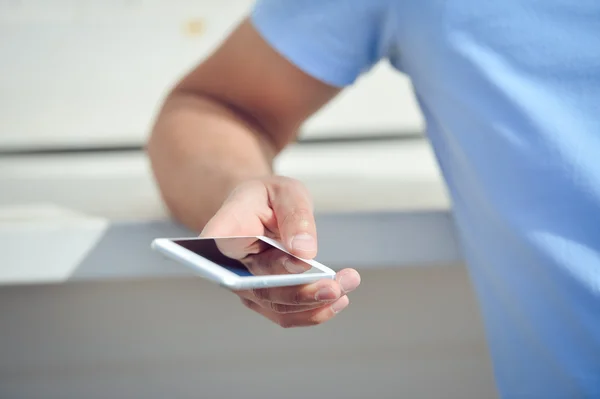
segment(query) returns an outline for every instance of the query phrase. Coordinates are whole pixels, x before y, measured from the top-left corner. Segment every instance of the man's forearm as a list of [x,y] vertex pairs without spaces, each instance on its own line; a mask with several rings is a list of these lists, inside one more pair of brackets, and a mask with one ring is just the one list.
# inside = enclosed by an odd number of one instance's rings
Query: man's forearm
[[165,203],[172,215],[179,221],[195,231],[200,231],[217,210],[232,190],[240,183],[249,179],[263,177],[271,174],[271,165],[275,152],[261,132],[257,124],[235,111],[215,100],[184,92],[175,92],[167,100],[156,121],[147,149],[154,175]]

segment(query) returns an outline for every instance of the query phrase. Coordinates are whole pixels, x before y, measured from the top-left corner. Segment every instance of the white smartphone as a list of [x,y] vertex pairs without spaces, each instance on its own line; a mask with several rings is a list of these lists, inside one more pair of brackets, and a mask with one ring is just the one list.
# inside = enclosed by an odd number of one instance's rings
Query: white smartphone
[[[321,279],[335,279],[335,271],[314,260],[302,259],[289,253],[280,243],[270,238],[262,236],[251,237],[227,237],[157,238],[152,242],[151,247],[171,259],[191,268],[200,276],[222,286],[232,290],[240,290],[299,285],[314,282]],[[245,252],[249,250],[252,254],[240,260],[236,259],[235,251],[239,252],[242,247]]]

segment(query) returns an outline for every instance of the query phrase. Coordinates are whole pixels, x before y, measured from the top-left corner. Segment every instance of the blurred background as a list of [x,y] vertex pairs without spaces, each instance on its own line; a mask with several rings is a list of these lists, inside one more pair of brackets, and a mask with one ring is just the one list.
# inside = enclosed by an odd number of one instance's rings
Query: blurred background
[[[169,221],[158,194],[143,149],[155,115],[166,93],[180,77],[209,54],[254,4],[249,0],[0,0],[0,293],[0,398],[203,397],[304,397],[308,388],[315,397],[493,397],[492,381],[483,334],[466,272],[459,257],[448,214],[450,204],[435,159],[425,139],[423,120],[408,79],[382,62],[307,122],[297,142],[276,158],[276,172],[302,180],[312,192],[318,212],[328,219],[324,240],[335,246],[337,232],[352,215],[367,215],[352,226],[371,225],[370,230],[386,236],[419,237],[415,241],[397,243],[414,255],[385,263],[376,259],[364,262],[363,285],[346,314],[327,326],[298,331],[281,331],[242,310],[233,298],[207,283],[179,275],[147,280],[144,267],[156,272],[161,266],[136,265],[136,253],[123,254],[134,247],[145,252],[151,238],[173,230],[149,230],[149,223]],[[70,281],[74,270],[99,247],[98,242],[121,225],[140,232],[121,234],[82,281]],[[391,217],[401,221],[396,225],[385,224]],[[123,241],[145,239],[128,247]],[[336,253],[327,254],[335,267]]]
[[[146,140],[155,115],[166,93],[181,76],[210,53],[252,6],[252,1],[162,0],[1,0],[0,5],[1,63],[0,84],[0,150],[3,160],[0,166],[1,205],[45,201],[104,216],[136,218],[162,214],[144,155],[140,150]],[[422,137],[423,121],[408,80],[383,63],[309,120],[301,134],[300,145],[292,147],[279,158],[276,166],[279,173],[300,178],[311,188],[319,209],[414,208],[446,207],[447,201],[434,159]],[[399,181],[406,185],[410,189],[399,189]]]

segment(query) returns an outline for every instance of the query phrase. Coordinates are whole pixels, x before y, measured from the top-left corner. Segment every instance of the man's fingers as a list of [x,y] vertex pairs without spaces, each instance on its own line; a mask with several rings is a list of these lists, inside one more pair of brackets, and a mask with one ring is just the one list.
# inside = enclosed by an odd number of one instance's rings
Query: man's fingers
[[349,268],[337,272],[336,276],[336,280],[340,286],[343,294],[349,293],[355,290],[359,286],[361,282],[361,278],[359,273],[356,270]]
[[269,248],[257,254],[247,256],[247,257],[241,260],[248,269],[253,275],[271,275],[294,274],[302,273],[312,269],[311,265],[283,252],[276,248]]
[[[337,273],[336,280],[322,280],[312,284],[293,287],[279,287],[267,289],[261,289],[242,291],[237,292],[245,306],[262,315],[273,322],[285,328],[309,326],[320,324],[332,318],[349,304],[349,300],[346,294],[357,288],[360,283],[360,276],[356,270],[350,269],[345,269]],[[333,292],[330,299],[317,299],[320,292]]]
[[243,298],[242,301],[244,305],[284,328],[313,326],[324,323],[334,317],[335,315],[348,306],[349,302],[348,297],[344,295],[333,303],[313,309],[292,313],[277,313],[250,300]]
[[238,294],[247,298],[254,298],[260,301],[269,302],[286,305],[306,305],[331,302],[340,298],[340,297],[353,291],[360,285],[361,279],[357,271],[353,269],[344,269],[337,273],[335,280],[323,279],[313,283],[304,285],[268,288],[263,288],[239,292]]
[[290,305],[275,303],[257,299],[252,293],[251,291],[246,291],[238,293],[239,297],[243,300],[248,300],[255,303],[259,306],[267,310],[275,313],[279,313],[283,314],[288,313],[295,313],[318,308],[324,306],[324,303],[317,303],[305,305]]
[[252,289],[253,296],[260,300],[282,304],[295,305],[312,304],[322,302],[330,302],[336,300],[341,297],[342,291],[338,283],[332,280],[324,279],[314,283],[298,286]]
[[[310,259],[315,257],[317,252],[317,238],[312,201],[308,192],[304,186],[296,180],[282,177],[272,178],[267,181],[253,181],[240,185],[228,198],[223,205],[203,229],[200,237],[252,236],[273,234],[280,237],[285,247],[295,255],[304,258]],[[229,257],[240,259],[249,253],[258,252],[248,247],[236,245],[232,247],[226,246],[223,252]]]
[[276,217],[281,238],[286,248],[299,257],[310,259],[315,257],[317,252],[317,240],[316,225],[313,214],[313,205],[308,192],[304,186],[296,180],[282,178],[267,186],[270,203]]

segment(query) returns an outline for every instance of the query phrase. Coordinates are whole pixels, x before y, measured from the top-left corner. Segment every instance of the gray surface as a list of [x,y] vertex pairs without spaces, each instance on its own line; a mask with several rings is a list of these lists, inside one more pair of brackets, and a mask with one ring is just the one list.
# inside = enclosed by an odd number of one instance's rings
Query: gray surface
[[[456,236],[451,214],[447,212],[412,212],[408,213],[390,212],[374,212],[370,213],[338,213],[316,214],[319,239],[319,252],[317,260],[335,269],[354,267],[358,269],[399,267],[408,266],[425,266],[460,263],[462,258]],[[73,273],[71,279],[78,280],[112,278],[123,278],[159,276],[177,276],[192,275],[188,269],[165,259],[150,249],[150,244],[153,239],[159,237],[176,237],[193,235],[191,232],[169,221],[114,223]]]
[[32,286],[0,287],[0,398],[20,399],[193,398],[345,398],[401,398],[486,399],[495,397],[492,375],[482,328],[464,267],[453,265],[432,267],[408,267],[363,271],[363,284],[351,297],[351,305],[329,323],[315,328],[284,330],[267,322],[241,306],[234,295],[200,279],[168,278],[140,281],[83,282]]

